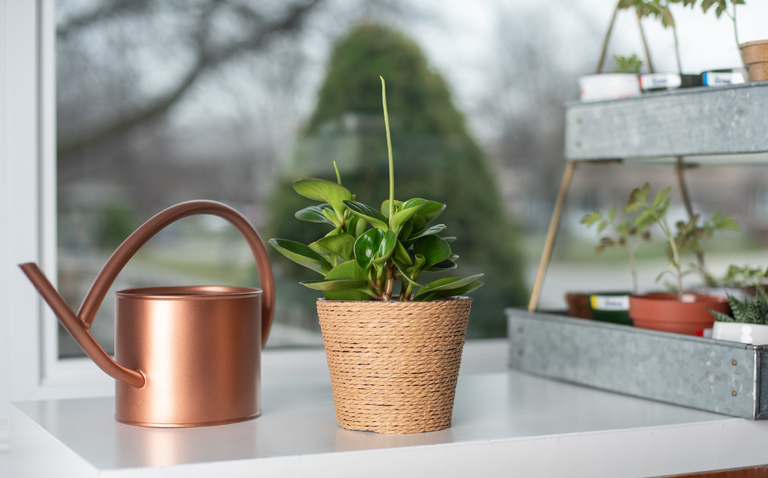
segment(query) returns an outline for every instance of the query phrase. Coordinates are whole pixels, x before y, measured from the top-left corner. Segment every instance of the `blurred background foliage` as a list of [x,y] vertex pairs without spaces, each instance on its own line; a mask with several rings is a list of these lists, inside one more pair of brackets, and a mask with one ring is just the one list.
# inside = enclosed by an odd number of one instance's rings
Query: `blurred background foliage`
[[[326,76],[320,89],[317,105],[305,130],[299,135],[297,153],[276,186],[270,210],[271,226],[268,230],[271,235],[309,243],[325,234],[321,226],[300,222],[292,216],[298,210],[313,203],[295,193],[291,186],[292,181],[308,175],[336,181],[332,162],[337,161],[344,186],[355,194],[358,201],[377,207],[388,195],[387,150],[382,109],[379,75],[386,79],[395,169],[395,197],[401,201],[418,196],[448,204],[439,221],[448,225],[445,235],[459,237],[451,246],[460,257],[458,275],[463,276],[483,271],[485,286],[472,294],[475,298],[469,336],[503,336],[506,332],[503,308],[524,304],[528,293],[523,277],[523,263],[519,230],[506,213],[484,152],[467,130],[465,118],[456,108],[443,78],[430,65],[418,45],[396,29],[376,24],[365,24],[357,27],[338,42],[332,53]],[[291,277],[307,279],[305,270],[284,263],[288,261],[276,257],[275,261]]]

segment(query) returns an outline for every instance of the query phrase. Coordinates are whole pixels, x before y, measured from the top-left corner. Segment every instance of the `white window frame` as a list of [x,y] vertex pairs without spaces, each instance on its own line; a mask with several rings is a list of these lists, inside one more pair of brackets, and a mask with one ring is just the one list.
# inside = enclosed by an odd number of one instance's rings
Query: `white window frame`
[[107,395],[114,393],[113,381],[87,359],[58,360],[57,321],[16,264],[36,261],[54,282],[56,277],[56,194],[55,31],[54,0],[0,0],[0,351],[0,429],[0,450],[7,445],[7,427],[8,405],[12,401]]

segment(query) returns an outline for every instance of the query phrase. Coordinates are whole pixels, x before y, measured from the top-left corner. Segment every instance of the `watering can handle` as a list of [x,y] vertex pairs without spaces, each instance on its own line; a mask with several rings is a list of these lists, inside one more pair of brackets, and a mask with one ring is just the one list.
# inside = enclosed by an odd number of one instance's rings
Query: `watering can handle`
[[95,340],[88,331],[95,317],[97,311],[117,276],[128,261],[151,237],[170,224],[182,218],[199,214],[208,214],[218,216],[233,224],[247,241],[256,261],[259,277],[260,287],[263,291],[261,316],[262,324],[262,349],[266,343],[273,320],[275,301],[274,279],[266,247],[258,233],[249,221],[233,208],[219,202],[203,200],[186,201],[170,207],[152,217],[133,232],[113,253],[97,276],[91,288],[86,296],[76,317],[72,313],[36,264],[29,263],[21,265],[22,269],[50,305],[65,327],[79,343],[87,354],[106,372],[113,377],[136,386],[143,386],[144,378],[142,373],[126,369],[112,360]]

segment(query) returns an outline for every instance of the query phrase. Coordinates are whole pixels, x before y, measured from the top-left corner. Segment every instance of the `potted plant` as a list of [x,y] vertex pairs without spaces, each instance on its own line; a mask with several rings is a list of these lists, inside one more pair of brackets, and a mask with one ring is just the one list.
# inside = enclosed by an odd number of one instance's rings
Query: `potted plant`
[[643,224],[639,227],[633,224],[631,216],[626,216],[620,220],[616,217],[616,208],[611,208],[606,215],[594,210],[585,215],[580,222],[589,228],[595,225],[599,240],[595,250],[596,255],[603,253],[606,249],[618,246],[623,248],[627,252],[632,282],[632,291],[622,291],[598,292],[589,294],[589,302],[594,320],[623,324],[632,326],[632,321],[629,315],[629,296],[638,294],[636,256],[637,249],[642,242],[650,241],[651,235],[648,228],[651,224]]
[[768,268],[764,269],[760,267],[751,267],[747,265],[742,266],[730,265],[720,282],[724,287],[738,290],[743,294],[754,296],[761,292],[765,292],[765,288],[768,280]]
[[766,299],[766,294],[763,289],[758,289],[757,295],[753,297],[747,295],[742,301],[729,294],[728,301],[733,316],[713,310],[712,314],[715,319],[711,338],[758,345],[768,344],[768,303]]
[[761,81],[768,80],[768,39],[743,43],[739,46],[744,64],[749,69],[749,81]]
[[594,101],[639,96],[641,93],[638,75],[643,64],[642,60],[634,54],[630,56],[613,55],[615,66],[612,73],[602,73],[598,70],[596,74],[579,77],[580,100],[585,101]]
[[389,433],[408,433],[438,430],[450,427],[455,389],[470,309],[471,298],[461,296],[482,286],[481,273],[465,277],[440,278],[424,284],[422,273],[447,271],[456,267],[456,257],[450,245],[454,238],[438,236],[446,227],[432,222],[446,209],[444,204],[420,198],[397,201],[394,192],[394,172],[385,85],[382,77],[382,96],[388,151],[390,187],[389,196],[378,209],[355,201],[355,196],[343,186],[336,167],[337,182],[320,179],[300,179],[293,184],[296,193],[321,203],[296,212],[297,219],[327,225],[331,230],[309,245],[285,239],[272,239],[268,242],[284,256],[322,275],[321,280],[302,282],[305,286],[322,292],[325,297],[316,302],[330,372],[338,423],[344,428]]
[[655,223],[667,239],[667,253],[670,265],[656,278],[657,282],[666,275],[671,275],[674,279],[675,293],[658,293],[631,296],[629,313],[634,325],[638,327],[692,335],[701,330],[711,327],[714,320],[709,309],[724,313],[728,312],[727,298],[698,294],[684,293],[683,278],[696,271],[695,267],[683,267],[682,255],[687,252],[701,249],[703,240],[719,230],[737,230],[739,225],[729,216],[716,212],[710,221],[699,224],[699,214],[694,215],[688,222],[680,221],[675,224],[676,232],[672,230],[667,217],[668,208],[671,200],[669,195],[670,187],[663,189],[651,198],[650,187],[647,182],[643,187],[634,189],[630,194],[628,203],[623,210],[627,213],[637,213],[632,222],[635,227],[644,228]]

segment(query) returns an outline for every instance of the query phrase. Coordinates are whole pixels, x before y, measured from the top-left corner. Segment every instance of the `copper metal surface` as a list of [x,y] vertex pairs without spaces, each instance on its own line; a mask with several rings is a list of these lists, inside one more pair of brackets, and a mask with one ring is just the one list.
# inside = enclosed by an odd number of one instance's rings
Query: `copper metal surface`
[[[117,248],[96,278],[77,315],[71,311],[36,264],[30,263],[19,265],[69,332],[98,366],[116,380],[116,420],[141,426],[184,427],[228,423],[256,417],[260,412],[260,352],[267,339],[273,318],[275,293],[272,271],[264,243],[249,221],[232,208],[214,201],[189,201],[169,208],[157,214],[141,226]],[[89,330],[97,310],[117,275],[133,254],[160,230],[176,220],[195,214],[212,214],[230,221],[246,239],[256,260],[261,289],[217,286],[167,287],[122,290],[116,293],[115,361],[106,353],[90,334]]]

